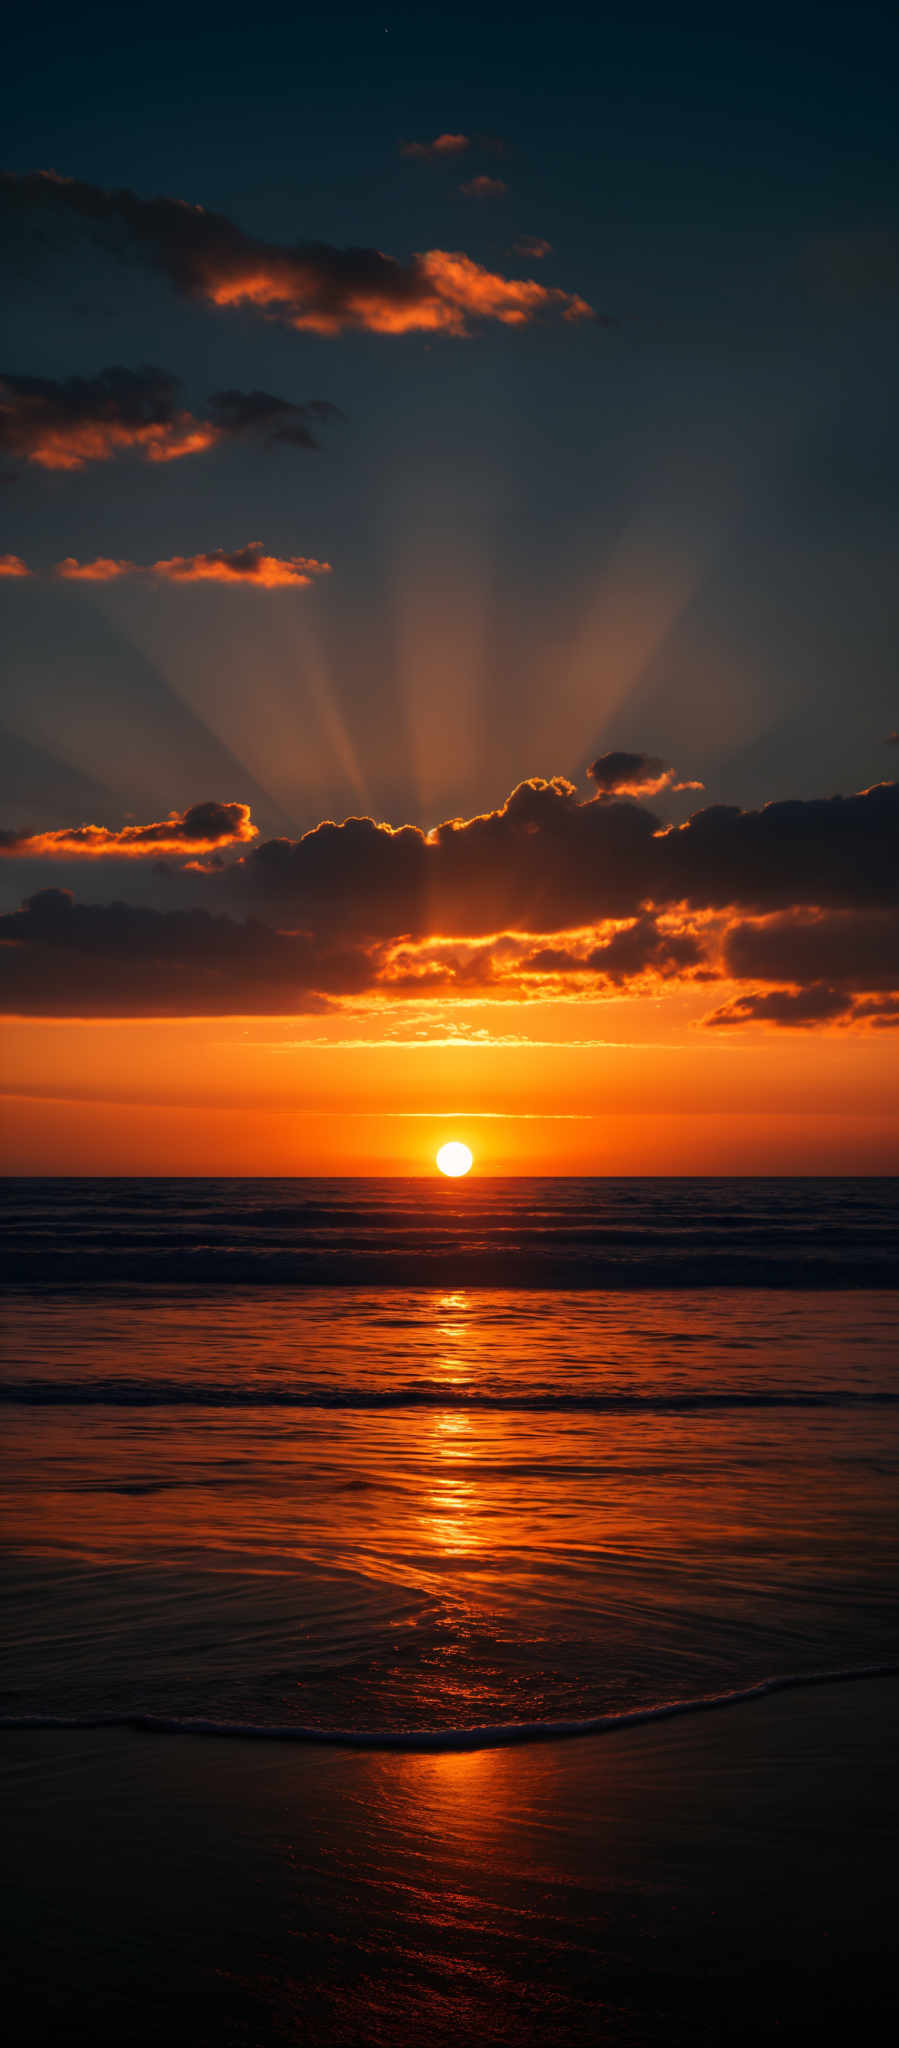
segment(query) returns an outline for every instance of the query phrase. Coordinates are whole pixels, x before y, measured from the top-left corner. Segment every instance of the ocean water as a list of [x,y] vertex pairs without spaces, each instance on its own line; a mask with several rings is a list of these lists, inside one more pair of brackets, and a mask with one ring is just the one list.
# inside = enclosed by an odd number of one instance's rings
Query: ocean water
[[199,1181],[6,1182],[0,1500],[6,1552],[1,1714],[7,1722],[124,1721],[453,1747],[594,1725],[836,1671],[848,1674],[899,1662],[899,1182],[866,1181],[472,1181],[451,1187],[422,1182]]

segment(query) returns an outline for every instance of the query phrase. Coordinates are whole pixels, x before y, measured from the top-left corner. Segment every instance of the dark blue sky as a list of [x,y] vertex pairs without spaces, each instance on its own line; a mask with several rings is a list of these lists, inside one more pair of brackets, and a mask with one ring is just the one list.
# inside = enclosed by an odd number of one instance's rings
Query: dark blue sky
[[[28,467],[3,486],[1,545],[35,572],[3,586],[6,756],[0,822],[29,828],[157,815],[208,797],[251,802],[263,830],[293,830],[354,809],[423,822],[498,802],[522,775],[582,772],[598,748],[647,747],[706,783],[711,798],[747,803],[861,787],[892,772],[884,734],[897,723],[897,41],[893,9],[779,9],[733,17],[667,7],[571,13],[527,7],[246,12],[37,9],[12,23],[0,105],[7,165],[203,204],[266,243],[324,242],[381,249],[404,262],[423,249],[461,250],[487,269],[582,295],[603,319],[474,326],[468,336],[315,335],[176,294],[161,276],[84,238],[12,239],[4,371],[56,379],[151,363],[179,376],[194,414],[223,386],[333,402],[347,417],[323,430],[318,452],[245,441],[157,468],[125,456],[68,474]],[[334,574],[306,592],[58,585],[48,573],[66,555],[150,561],[258,542],[275,555],[327,558]],[[398,144],[447,131],[473,138],[465,153],[433,161],[404,158]],[[458,189],[480,173],[507,190],[481,199]],[[514,251],[525,235],[553,245],[539,263]]]

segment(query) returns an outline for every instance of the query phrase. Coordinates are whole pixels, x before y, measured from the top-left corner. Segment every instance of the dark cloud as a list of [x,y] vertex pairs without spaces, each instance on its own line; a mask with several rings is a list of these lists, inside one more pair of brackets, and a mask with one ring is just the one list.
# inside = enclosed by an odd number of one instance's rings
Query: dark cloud
[[504,181],[486,174],[479,174],[460,186],[460,191],[467,197],[480,198],[504,197],[509,189]]
[[851,1004],[845,993],[822,985],[815,985],[804,989],[760,992],[738,997],[710,1015],[704,1022],[711,1027],[760,1022],[788,1028],[808,1028],[812,1026],[829,1024],[847,1016],[851,1009]]
[[676,781],[674,770],[660,758],[640,752],[631,752],[619,750],[598,757],[586,771],[602,793],[638,798],[657,795],[668,788],[678,791],[697,791],[704,786],[698,781]]
[[149,265],[180,293],[220,307],[248,306],[298,329],[333,335],[349,327],[391,334],[424,331],[465,334],[469,320],[494,319],[505,325],[521,325],[544,313],[555,312],[570,320],[591,315],[584,299],[527,279],[508,279],[484,269],[464,253],[432,249],[402,263],[380,251],[307,241],[286,247],[249,236],[226,216],[171,198],[144,199],[128,189],[112,191],[40,170],[27,174],[0,173],[0,199],[19,225],[32,218],[44,225],[74,220]]
[[544,260],[552,251],[552,244],[543,238],[535,236],[523,235],[514,243],[514,252],[532,260]]
[[506,930],[543,933],[588,924],[598,917],[629,917],[649,894],[654,862],[656,818],[631,804],[579,803],[574,785],[560,777],[521,783],[500,810],[467,820],[448,820],[426,835],[414,827],[393,828],[365,818],[322,824],[297,841],[277,840],[266,843],[230,879],[260,905],[288,907],[313,928],[336,917],[344,928],[379,937],[436,932],[472,936]]
[[691,932],[662,930],[651,916],[645,915],[617,933],[600,947],[591,949],[587,959],[590,968],[615,984],[624,984],[649,971],[664,978],[682,975],[702,962],[704,953],[701,941]]
[[499,810],[467,820],[447,821],[426,835],[412,827],[395,828],[362,818],[320,825],[299,840],[270,840],[251,852],[229,879],[257,904],[289,909],[315,928],[323,919],[379,937],[430,932],[475,936],[510,930],[547,933],[637,916],[648,905],[760,912],[809,906],[854,909],[899,903],[899,784],[883,784],[854,796],[773,804],[755,812],[716,806],[696,813],[685,826],[666,831],[652,810],[603,794],[581,803],[571,782],[558,777],[521,783]]
[[300,936],[280,933],[254,920],[241,923],[203,909],[160,911],[119,902],[106,905],[76,905],[68,891],[48,888],[30,897],[18,912],[0,917],[0,1003],[7,1013],[82,1016],[264,1014],[326,1007],[328,995],[349,995],[368,984],[371,971],[365,955]]
[[875,1028],[899,1028],[899,992],[885,997],[879,997],[864,1001],[856,1001],[853,1010],[853,1019],[868,1022]]
[[524,956],[517,964],[520,973],[546,975],[590,975],[615,986],[627,984],[649,973],[660,979],[684,976],[704,962],[705,952],[702,941],[694,932],[663,929],[651,915],[644,914],[633,922],[622,927],[601,943],[576,950],[570,948],[542,947]]
[[399,144],[400,153],[407,158],[415,160],[444,160],[465,152],[470,146],[471,138],[461,133],[445,132],[428,141],[405,141]]
[[[31,844],[63,860],[79,850],[128,851],[185,855],[209,906],[197,926],[204,960],[220,941],[234,972],[208,973],[203,1007],[263,1010],[366,989],[386,1000],[411,995],[479,995],[519,1000],[702,980],[757,984],[724,1003],[708,1021],[714,1025],[855,1023],[886,1026],[899,992],[899,784],[880,785],[852,796],[770,805],[757,812],[710,806],[677,830],[666,830],[651,809],[604,792],[581,802],[572,783],[560,777],[524,782],[494,813],[444,822],[429,833],[361,818],[322,823],[298,840],[271,840],[243,851],[253,828],[243,806],[199,806],[158,826],[32,835]],[[0,930],[0,962],[7,972],[7,1007],[33,1000],[64,1014],[87,1002],[81,955],[106,962],[91,1001],[137,1007],[149,984],[145,951],[158,939],[160,972],[179,974],[184,921],[168,926],[156,911],[131,925],[127,905],[62,909],[58,893],[46,892]],[[116,933],[137,950],[134,980],[124,957],[117,983],[112,958]],[[184,1013],[198,1002],[198,964],[185,976]],[[240,979],[258,957],[269,961],[259,989]],[[178,991],[165,987],[170,1014],[178,1010]],[[29,969],[25,956],[38,947],[41,965]],[[57,919],[62,937],[48,936],[47,919]],[[222,855],[233,849],[235,857],[217,872]]]
[[227,390],[212,395],[207,417],[199,417],[186,409],[180,380],[165,370],[148,365],[134,370],[111,365],[94,376],[59,380],[7,372],[0,374],[0,450],[15,458],[51,470],[77,471],[88,464],[131,452],[152,463],[168,462],[209,449],[222,441],[246,434],[311,449],[318,447],[314,429],[338,415],[338,409],[319,399],[298,405],[266,392]]
[[760,912],[803,906],[856,909],[899,903],[899,783],[884,783],[850,796],[773,803],[753,811],[715,805],[695,813],[687,823],[666,833],[659,843],[666,902],[680,899],[709,908],[735,907]]
[[249,806],[241,803],[222,803],[212,800],[194,805],[182,813],[172,812],[167,820],[141,825],[128,824],[116,830],[91,824],[35,832],[0,830],[0,856],[23,859],[57,859],[140,858],[153,855],[210,853],[221,846],[244,846],[257,836],[258,827],[253,825]]
[[811,916],[786,913],[762,922],[740,922],[728,928],[722,953],[725,970],[732,979],[803,985],[820,982],[846,989],[871,991],[899,987],[899,915],[895,909],[880,911],[844,910]]
[[270,443],[279,442],[316,450],[320,445],[313,430],[325,423],[346,419],[339,407],[327,401],[317,399],[298,406],[258,389],[247,393],[229,388],[212,395],[209,401],[210,414],[223,436],[260,432]]

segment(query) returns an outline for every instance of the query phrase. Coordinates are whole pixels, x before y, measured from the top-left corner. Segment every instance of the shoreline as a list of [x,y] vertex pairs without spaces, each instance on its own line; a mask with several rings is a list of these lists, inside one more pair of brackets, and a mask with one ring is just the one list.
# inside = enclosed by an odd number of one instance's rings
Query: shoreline
[[757,1698],[738,1714],[631,1727],[615,1745],[590,1741],[463,1753],[387,1755],[300,1747],[145,1742],[132,1731],[10,1733],[0,1752],[13,1869],[7,1928],[11,1978],[5,2005],[13,2048],[53,2042],[104,2048],[169,2039],[202,2048],[403,2048],[410,2039],[450,2048],[459,2042],[623,2048],[818,2040],[836,2028],[876,2039],[895,2010],[894,1847],[899,1817],[899,1739],[894,1678]]
[[775,1675],[725,1692],[656,1703],[612,1713],[569,1720],[511,1723],[456,1728],[352,1729],[282,1724],[224,1722],[206,1718],[135,1712],[120,1714],[89,1713],[69,1716],[31,1713],[0,1716],[0,1735],[15,1733],[72,1733],[104,1730],[236,1741],[263,1742],[365,1752],[450,1755],[583,1739],[614,1734],[664,1721],[731,1709],[784,1693],[899,1677],[899,1660],[818,1672]]

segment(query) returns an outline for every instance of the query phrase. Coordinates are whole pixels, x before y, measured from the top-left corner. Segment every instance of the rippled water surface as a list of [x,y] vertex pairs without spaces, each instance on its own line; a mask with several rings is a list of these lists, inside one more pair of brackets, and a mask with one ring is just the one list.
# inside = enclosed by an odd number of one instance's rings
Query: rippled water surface
[[10,1180],[0,1185],[3,1238],[0,1278],[52,1287],[165,1281],[216,1284],[504,1285],[519,1288],[732,1285],[899,1286],[899,1181],[888,1179],[692,1179],[480,1178],[446,1182],[436,1175],[428,1180]]
[[[322,1214],[344,1254],[354,1230],[377,1237],[380,1198],[370,1184],[344,1184],[340,1199],[357,1221],[334,1223],[335,1184],[268,1187],[195,1184],[127,1184],[75,1184],[54,1207],[47,1183],[15,1217],[20,1246],[44,1233],[41,1260],[68,1259],[86,1238],[95,1287],[12,1287],[4,1300],[2,1514],[8,1552],[3,1714],[145,1713],[314,1728],[442,1730],[585,1717],[714,1692],[777,1676],[899,1656],[899,1377],[896,1294],[887,1287],[573,1287],[229,1284],[115,1279],[120,1238],[244,1245],[252,1231],[289,1242],[289,1190],[302,1244]],[[616,1217],[610,1184],[540,1185],[518,1184],[499,1227],[534,1233],[586,1211],[585,1185],[602,1193],[604,1231],[621,1233],[639,1262],[639,1230],[688,1236],[692,1186],[697,1240],[733,1229],[743,1200],[745,1232],[851,1242],[851,1257],[884,1255],[890,1212],[883,1183],[685,1184],[643,1183]],[[411,1202],[394,1184],[381,1230],[430,1233],[460,1208]],[[463,1228],[476,1237],[489,1202],[482,1183]]]

